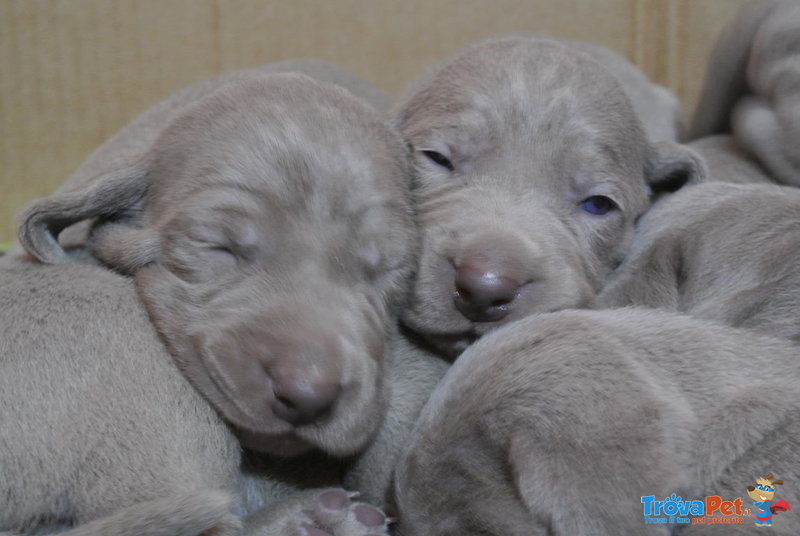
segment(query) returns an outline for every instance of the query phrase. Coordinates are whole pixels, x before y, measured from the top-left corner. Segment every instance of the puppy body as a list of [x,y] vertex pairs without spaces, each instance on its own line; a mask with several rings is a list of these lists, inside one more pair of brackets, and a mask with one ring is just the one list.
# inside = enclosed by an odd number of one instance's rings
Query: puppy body
[[735,326],[751,328],[796,342],[800,341],[800,326],[797,315],[800,299],[800,239],[796,230],[800,227],[800,192],[793,188],[770,185],[737,185],[710,183],[690,187],[660,201],[640,220],[635,240],[628,257],[610,279],[599,300],[604,307],[641,305],[683,312]]
[[0,529],[20,531],[64,524],[82,524],[108,516],[116,517],[76,529],[75,535],[126,534],[199,534],[216,526],[223,533],[233,533],[240,521],[231,513],[240,446],[213,410],[179,373],[139,302],[131,280],[97,266],[71,261],[54,267],[5,257],[0,261],[0,315],[5,334],[0,342],[0,392],[4,432],[0,438],[0,494],[5,498],[0,513]]
[[511,36],[477,43],[440,65],[413,85],[395,108],[394,122],[414,151],[422,245],[420,267],[404,322],[442,352],[455,356],[479,336],[504,323],[537,312],[591,306],[608,273],[621,260],[628,247],[635,219],[649,206],[651,197],[661,188],[674,189],[685,183],[703,180],[703,163],[695,153],[670,141],[650,143],[618,79],[591,56],[563,43],[534,37]]
[[[312,526],[338,536],[385,533],[385,518],[369,506],[352,504],[345,493],[325,487],[346,482],[366,488],[365,498],[382,500],[390,471],[364,450],[371,445],[391,463],[392,447],[373,443],[394,433],[381,426],[409,426],[445,365],[426,352],[399,353],[390,369],[397,317],[414,264],[415,228],[411,212],[405,146],[370,107],[341,88],[295,73],[266,73],[257,69],[195,86],[151,110],[106,145],[53,196],[33,203],[20,215],[20,243],[30,255],[10,253],[3,258],[4,299],[17,305],[2,312],[30,320],[14,322],[13,344],[4,355],[4,376],[11,384],[24,376],[31,394],[46,391],[55,378],[30,364],[32,354],[58,366],[61,387],[42,397],[3,390],[3,421],[33,431],[3,445],[14,464],[2,468],[4,491],[13,506],[4,512],[0,531],[78,525],[75,535],[115,534],[134,515],[141,519],[129,529],[138,534],[198,534],[213,526],[214,534],[237,534],[239,518],[265,508],[244,523],[248,534],[304,535]],[[67,458],[44,480],[36,474],[60,445],[61,436],[41,430],[72,426]],[[78,406],[81,426],[103,430],[104,440],[82,444],[79,429],[60,408]],[[63,353],[77,354],[110,384],[83,382],[79,367],[60,361]],[[42,288],[42,301],[28,304],[22,298],[28,288]],[[126,375],[117,372],[132,351],[138,359]],[[187,406],[188,416],[170,413],[171,405]],[[120,335],[105,339],[103,329],[120,329]],[[310,489],[282,502],[272,503],[300,489]],[[85,295],[103,303],[95,312]],[[248,447],[240,468],[239,444]],[[130,389],[116,389],[119,381],[130,382]],[[114,487],[108,498],[97,490]]]
[[[471,346],[452,367],[426,405],[396,471],[401,536],[475,534],[517,535],[546,534],[671,534],[674,526],[646,524],[641,497],[652,496],[660,500],[674,493],[688,500],[715,494],[728,500],[743,496],[752,473],[768,462],[771,471],[792,479],[800,478],[796,458],[800,428],[797,348],[790,342],[682,315],[661,311],[630,308],[605,311],[570,311],[531,316],[501,328]],[[778,519],[773,529],[781,534],[796,534],[800,523],[786,515]],[[720,530],[727,534],[750,534],[753,526],[747,520],[743,525],[727,523]],[[683,527],[700,534],[714,527]],[[788,501],[800,498],[795,489]]]
[[800,7],[795,0],[760,0],[747,3],[718,38],[710,56],[707,73],[690,132],[692,139],[730,131],[753,157],[760,161],[775,179],[785,184],[800,186],[800,155],[796,141],[800,135]]
[[717,134],[694,140],[687,145],[703,157],[708,170],[707,181],[724,182],[744,184],[776,184],[775,180],[771,177],[761,164],[754,160],[741,145],[734,136],[723,134]]

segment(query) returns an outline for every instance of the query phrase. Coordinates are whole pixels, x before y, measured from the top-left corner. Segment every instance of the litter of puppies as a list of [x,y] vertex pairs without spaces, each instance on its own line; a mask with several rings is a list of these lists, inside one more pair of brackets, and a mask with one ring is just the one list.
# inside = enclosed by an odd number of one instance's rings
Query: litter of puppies
[[[363,79],[324,61],[291,61],[229,74],[191,86],[147,110],[98,149],[57,191],[20,211],[17,242],[0,259],[0,534],[363,536],[698,534],[716,524],[731,535],[768,525],[776,534],[800,534],[800,521],[790,508],[800,500],[800,155],[800,11],[795,0],[747,2],[713,48],[703,92],[685,139],[676,98],[623,58],[599,46],[537,35],[498,36],[472,44],[423,73],[394,103]],[[698,514],[705,497],[715,509]]]

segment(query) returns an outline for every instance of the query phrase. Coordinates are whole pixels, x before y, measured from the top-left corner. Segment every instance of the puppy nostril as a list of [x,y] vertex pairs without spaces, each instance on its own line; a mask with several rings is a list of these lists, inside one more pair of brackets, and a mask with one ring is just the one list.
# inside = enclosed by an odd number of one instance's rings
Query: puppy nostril
[[321,421],[329,415],[341,391],[340,385],[331,383],[313,383],[297,378],[274,379],[274,393],[275,397],[272,407],[274,414],[280,419],[297,426]]
[[456,292],[463,300],[468,301],[468,302],[473,300],[473,299],[472,295],[468,289],[458,285],[456,287]]

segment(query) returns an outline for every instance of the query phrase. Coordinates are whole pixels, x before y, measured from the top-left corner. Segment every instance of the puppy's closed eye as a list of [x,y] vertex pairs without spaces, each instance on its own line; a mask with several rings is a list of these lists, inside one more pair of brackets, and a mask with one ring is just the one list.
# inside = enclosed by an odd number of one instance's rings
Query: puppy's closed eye
[[214,262],[231,266],[237,265],[239,261],[239,257],[232,247],[225,245],[212,245],[210,244],[203,247],[204,253]]
[[212,267],[232,268],[245,262],[255,260],[262,245],[257,234],[252,226],[234,222],[226,221],[214,223],[209,222],[205,225],[193,225],[190,232],[183,237],[177,236],[173,243],[191,257],[196,257],[199,264],[208,264]]
[[172,272],[185,282],[192,284],[204,284],[222,277],[230,277],[243,271],[253,261],[257,245],[241,244],[234,240],[220,227],[211,230],[194,227],[191,233],[168,232],[164,243],[162,263]]

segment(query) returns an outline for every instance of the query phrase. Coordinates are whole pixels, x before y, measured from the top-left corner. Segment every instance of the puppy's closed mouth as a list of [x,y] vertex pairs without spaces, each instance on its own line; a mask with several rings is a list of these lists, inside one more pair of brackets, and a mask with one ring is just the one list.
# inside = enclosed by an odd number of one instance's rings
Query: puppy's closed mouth
[[252,434],[264,435],[263,425],[268,424],[271,429],[269,435],[278,437],[291,435],[292,426],[287,423],[278,419],[273,416],[267,423],[263,415],[250,405],[240,396],[233,396],[232,393],[237,393],[244,388],[231,385],[231,379],[221,371],[212,354],[204,353],[202,358],[198,361],[202,366],[216,393],[220,400],[216,401],[215,406],[226,408],[225,417],[238,428],[249,430]]
[[228,395],[232,391],[226,387],[224,378],[210,368],[206,367],[210,379],[216,388],[224,404],[216,403],[217,408],[223,407],[227,408],[224,417],[231,424],[240,440],[244,446],[276,455],[296,456],[316,449],[319,447],[300,436],[300,428],[318,428],[330,420],[330,415],[326,416],[323,422],[319,422],[295,426],[266,413],[261,417],[254,415],[254,409],[238,397]]

